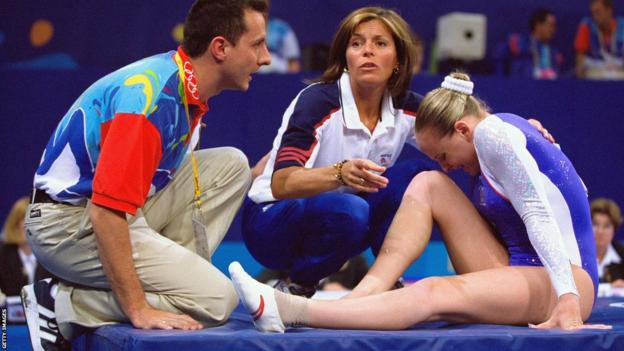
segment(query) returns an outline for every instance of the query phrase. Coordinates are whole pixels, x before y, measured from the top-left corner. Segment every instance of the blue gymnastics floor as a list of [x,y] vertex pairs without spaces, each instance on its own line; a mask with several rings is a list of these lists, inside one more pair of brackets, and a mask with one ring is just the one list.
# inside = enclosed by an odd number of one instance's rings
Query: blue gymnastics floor
[[564,350],[624,350],[624,298],[599,298],[589,323],[602,323],[614,325],[612,330],[586,330],[575,332],[566,332],[554,330],[545,331],[532,329],[526,327],[477,324],[452,324],[441,322],[421,324],[405,331],[369,331],[335,330],[302,328],[289,330],[284,334],[265,334],[257,332],[252,325],[250,317],[239,308],[234,312],[230,321],[223,326],[194,332],[174,331],[153,331],[137,330],[126,324],[103,327],[77,340],[74,344],[75,350],[112,351],[124,351],[207,350],[211,351],[252,350],[309,350],[313,351],[344,350],[458,350],[524,350],[541,351]]

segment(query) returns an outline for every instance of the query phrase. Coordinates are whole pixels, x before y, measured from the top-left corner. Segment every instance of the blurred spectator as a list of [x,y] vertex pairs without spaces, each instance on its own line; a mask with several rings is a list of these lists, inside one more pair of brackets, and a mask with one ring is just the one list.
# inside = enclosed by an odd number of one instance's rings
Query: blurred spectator
[[26,196],[15,202],[6,220],[3,228],[4,236],[4,241],[0,246],[0,288],[1,294],[8,296],[18,296],[23,286],[51,276],[45,269],[38,264],[30,246],[26,240],[24,225],[24,219],[29,200]]
[[329,53],[330,49],[329,44],[320,42],[316,42],[308,45],[303,48],[302,61],[302,70],[308,71],[312,71],[321,72],[326,70],[327,68],[329,57]]
[[591,212],[597,252],[598,270],[600,282],[606,282],[610,283],[615,287],[624,287],[624,246],[616,241],[614,237],[616,231],[622,223],[623,220],[619,206],[612,200],[603,198],[599,198],[591,202]]
[[613,0],[590,0],[591,17],[584,17],[579,24],[575,41],[576,59],[576,73],[579,78],[600,79],[624,79],[624,64],[623,60],[624,42],[624,18],[614,16]]
[[272,57],[271,64],[260,68],[259,72],[264,73],[298,73],[301,69],[301,54],[298,41],[294,31],[288,23],[283,20],[276,18],[269,18],[267,26],[267,45]]
[[498,72],[506,75],[532,77],[536,79],[554,79],[558,78],[561,72],[561,66],[563,62],[563,56],[552,44],[556,31],[556,18],[553,12],[545,8],[541,8],[534,11],[529,20],[530,34],[526,34],[514,33],[510,34],[506,42],[499,48],[498,57]]

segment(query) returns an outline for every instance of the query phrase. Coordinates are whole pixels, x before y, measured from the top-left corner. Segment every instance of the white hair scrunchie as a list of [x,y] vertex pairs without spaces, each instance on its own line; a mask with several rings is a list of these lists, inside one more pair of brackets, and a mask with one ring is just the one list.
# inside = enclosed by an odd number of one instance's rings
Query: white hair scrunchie
[[472,95],[474,86],[474,82],[455,78],[449,75],[445,77],[444,81],[441,83],[441,87],[457,92],[468,95]]

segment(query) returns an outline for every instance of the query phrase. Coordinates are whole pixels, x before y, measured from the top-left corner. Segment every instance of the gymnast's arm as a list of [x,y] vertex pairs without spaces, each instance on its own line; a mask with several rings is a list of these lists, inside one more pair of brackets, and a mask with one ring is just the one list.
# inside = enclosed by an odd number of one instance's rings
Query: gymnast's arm
[[547,197],[536,161],[526,148],[526,141],[522,139],[521,132],[512,135],[515,131],[505,125],[502,121],[498,120],[494,123],[481,123],[475,132],[474,142],[484,175],[495,179],[496,183],[500,184],[504,193],[523,220],[531,243],[548,273],[553,286],[559,299],[558,305],[562,304],[577,311],[579,316],[573,317],[581,320],[578,293],[572,272],[570,260],[566,255],[561,233],[554,217],[552,209]]

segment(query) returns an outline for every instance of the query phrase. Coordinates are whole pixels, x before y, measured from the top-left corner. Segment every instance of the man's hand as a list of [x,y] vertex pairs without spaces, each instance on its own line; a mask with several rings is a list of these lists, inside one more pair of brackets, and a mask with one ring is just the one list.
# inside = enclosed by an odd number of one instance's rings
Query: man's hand
[[145,294],[136,272],[132,255],[129,229],[125,212],[118,211],[91,203],[89,210],[89,214],[97,241],[99,254],[103,269],[111,286],[113,292],[122,309],[136,328],[147,329],[157,328],[162,329],[175,329],[194,330],[201,329],[202,325],[187,315],[180,315],[154,309],[146,301]]
[[162,329],[169,330],[173,329],[190,330],[200,330],[203,326],[188,315],[178,314],[157,310],[146,304],[143,308],[135,312],[130,318],[131,322],[135,328],[144,329]]
[[251,169],[252,181],[259,176],[262,175],[265,169],[267,163],[270,157],[270,152],[269,152],[262,157]]

